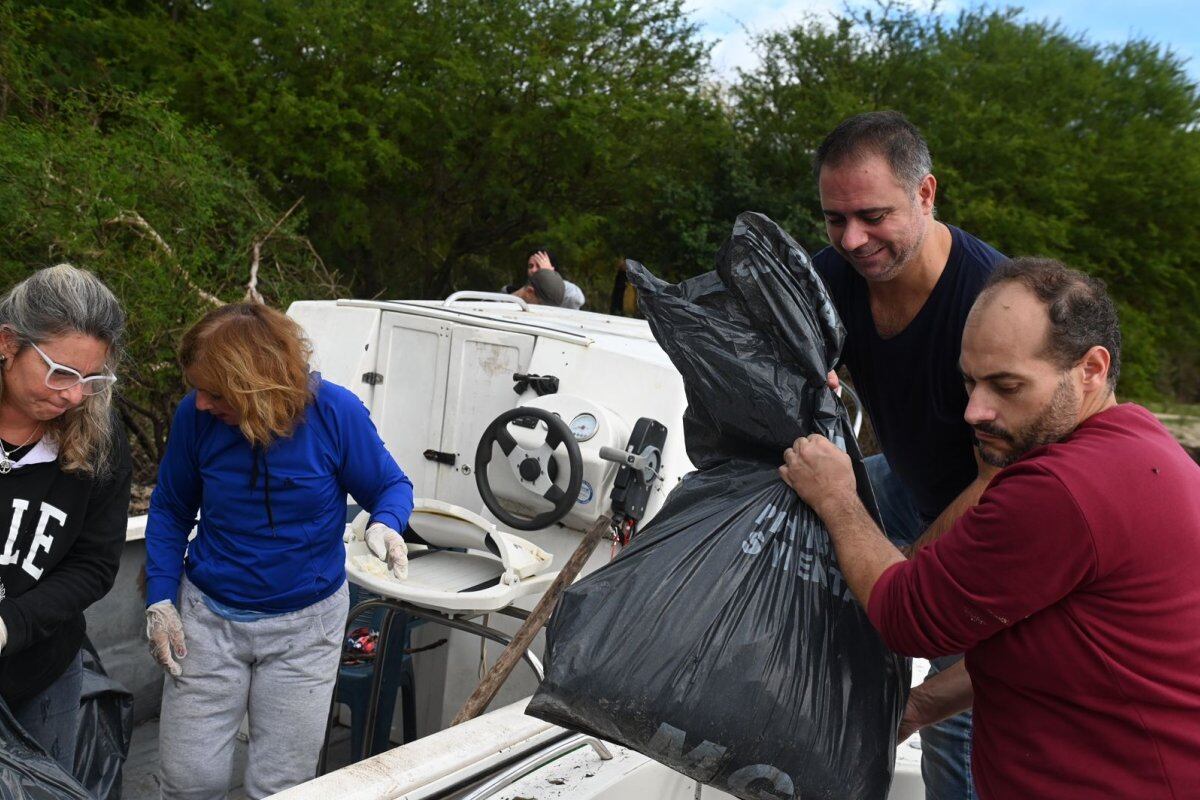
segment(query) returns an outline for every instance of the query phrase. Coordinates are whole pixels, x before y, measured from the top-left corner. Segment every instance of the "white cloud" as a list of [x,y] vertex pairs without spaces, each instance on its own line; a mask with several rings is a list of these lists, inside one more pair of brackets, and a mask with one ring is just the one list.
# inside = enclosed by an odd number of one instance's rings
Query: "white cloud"
[[[790,28],[810,18],[831,23],[835,15],[844,12],[846,5],[845,0],[764,0],[760,2],[748,2],[744,0],[688,0],[685,7],[694,20],[700,24],[702,37],[714,43],[712,54],[713,69],[722,80],[734,81],[737,69],[750,70],[760,62],[752,44],[756,37],[768,32]],[[958,0],[943,1],[938,3],[939,11],[952,13],[962,5]],[[933,0],[917,0],[913,5],[917,8],[929,8]]]
[[[1100,42],[1122,42],[1133,36],[1143,36],[1167,44],[1180,56],[1191,59],[1188,71],[1194,76],[1200,74],[1200,24],[1200,16],[1184,10],[1193,0],[1145,0],[1137,5],[1115,0],[1024,0],[1022,18],[1028,20],[1060,20],[1068,31],[1082,33],[1090,40]],[[734,81],[737,69],[752,70],[759,62],[752,43],[755,37],[767,32],[789,28],[809,18],[832,20],[833,14],[845,11],[846,0],[688,0],[685,6],[692,19],[700,24],[702,37],[714,44],[712,51],[713,70],[721,80]],[[940,14],[953,18],[961,9],[978,7],[978,0],[942,0],[936,4]],[[912,8],[927,10],[933,5],[932,0],[913,0]],[[989,8],[1005,7],[1011,4],[1000,0],[984,0]],[[853,5],[861,7],[863,2],[851,0]]]
[[688,0],[687,9],[700,25],[704,38],[715,43],[712,52],[713,69],[721,79],[731,81],[736,78],[736,69],[752,69],[759,62],[752,43],[755,37],[768,32],[791,27],[811,17],[832,20],[832,12],[842,9],[841,0],[772,0],[749,3],[737,0]]

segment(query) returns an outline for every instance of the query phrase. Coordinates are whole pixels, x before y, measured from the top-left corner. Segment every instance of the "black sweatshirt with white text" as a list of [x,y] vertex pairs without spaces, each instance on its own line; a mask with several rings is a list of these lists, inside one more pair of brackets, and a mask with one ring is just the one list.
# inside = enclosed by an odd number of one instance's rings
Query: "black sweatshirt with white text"
[[118,423],[108,475],[99,481],[83,473],[65,473],[57,460],[20,466],[0,478],[0,617],[7,630],[7,641],[0,653],[0,694],[9,705],[18,705],[44,690],[62,674],[80,648],[85,632],[84,610],[107,594],[116,578],[126,534],[130,488],[131,464],[128,446]]

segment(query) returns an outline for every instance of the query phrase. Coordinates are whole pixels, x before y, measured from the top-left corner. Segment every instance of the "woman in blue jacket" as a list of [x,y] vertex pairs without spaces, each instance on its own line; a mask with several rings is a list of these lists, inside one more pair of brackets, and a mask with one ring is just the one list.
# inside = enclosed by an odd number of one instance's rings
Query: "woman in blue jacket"
[[348,606],[343,537],[347,493],[371,513],[367,542],[398,579],[406,576],[406,548],[401,536],[413,507],[413,485],[386,450],[362,403],[351,392],[309,371],[311,348],[298,325],[281,313],[256,303],[236,303],[213,310],[184,335],[179,359],[192,390],[177,407],[147,522],[147,633],[154,658],[166,669],[160,725],[160,783],[165,800],[224,798],[229,788],[235,737],[245,714],[250,724],[249,762],[243,786],[250,799],[268,796],[314,777],[337,671]]

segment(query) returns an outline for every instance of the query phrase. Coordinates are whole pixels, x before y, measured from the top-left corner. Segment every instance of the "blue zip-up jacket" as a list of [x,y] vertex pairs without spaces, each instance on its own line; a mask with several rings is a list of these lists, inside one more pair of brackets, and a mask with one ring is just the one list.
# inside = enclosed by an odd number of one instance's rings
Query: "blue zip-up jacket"
[[[333,594],[345,580],[343,536],[347,493],[372,514],[372,519],[403,533],[413,508],[413,485],[384,446],[363,404],[353,393],[314,374],[314,398],[292,436],[274,441],[267,449],[254,449],[239,430],[196,408],[194,391],[179,402],[151,501],[146,532],[147,605],[166,599],[176,601],[182,572],[205,594],[234,608],[281,613],[302,609]],[[199,509],[201,513],[195,540],[187,543]]]

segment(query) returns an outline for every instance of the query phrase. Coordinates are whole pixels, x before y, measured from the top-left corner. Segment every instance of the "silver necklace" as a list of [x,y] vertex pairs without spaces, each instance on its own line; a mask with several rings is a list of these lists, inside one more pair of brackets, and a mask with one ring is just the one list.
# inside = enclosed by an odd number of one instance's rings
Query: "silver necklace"
[[[0,442],[0,474],[7,474],[11,472],[15,464],[10,457],[9,452],[4,448],[2,440]],[[27,445],[33,440],[34,436],[40,432],[42,426],[39,423],[22,444],[14,448],[12,452],[16,452]]]

